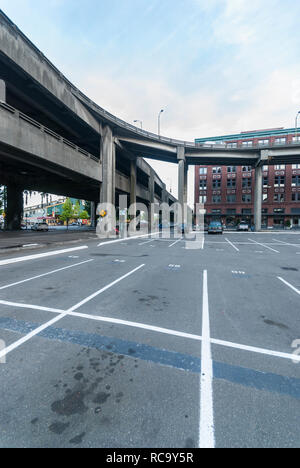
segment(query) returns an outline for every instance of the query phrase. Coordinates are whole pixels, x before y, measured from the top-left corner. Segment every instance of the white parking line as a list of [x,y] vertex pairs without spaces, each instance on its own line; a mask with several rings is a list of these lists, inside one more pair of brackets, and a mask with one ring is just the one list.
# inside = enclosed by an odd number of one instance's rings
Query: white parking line
[[[289,243],[279,240],[276,241],[284,245],[297,247],[298,249],[300,246],[300,244],[295,244]],[[277,239],[273,239],[274,241]]]
[[87,263],[94,261],[94,259],[90,259],[92,260],[89,260],[78,263],[65,267],[58,269],[39,275],[23,280],[10,284],[0,287],[0,290],[2,290],[24,283],[37,279],[50,275],[55,274],[55,273],[79,266],[84,264]]
[[288,359],[294,361],[299,361],[300,363],[300,356],[288,353],[279,352],[271,350],[256,347],[239,344],[225,341],[217,339],[211,339],[211,343],[214,344],[222,346],[240,350],[251,352],[255,353],[274,357],[279,358]]
[[[145,265],[141,265],[133,270],[114,281],[95,293],[87,298],[83,300],[66,311],[65,311],[53,319],[47,322],[43,325],[39,327],[20,339],[0,351],[0,359],[4,357],[9,353],[19,347],[44,330],[50,327],[68,315],[69,313],[74,311],[94,298],[112,287],[131,275],[143,267]],[[22,305],[26,308],[31,308],[27,305]],[[48,308],[40,308],[40,310],[44,310]],[[5,301],[0,301],[3,303]]]
[[178,243],[182,241],[182,239],[183,238],[179,239],[171,244],[172,245],[167,246],[170,248],[177,244]]
[[280,252],[272,248],[265,244],[260,243],[251,239],[248,240],[251,241],[251,242],[262,246],[276,253],[280,253]]
[[294,291],[298,294],[300,295],[300,291],[292,285],[282,278],[280,277],[276,277],[285,284]]
[[230,241],[226,238],[225,239],[235,250],[239,252],[240,250]]
[[202,319],[202,338],[201,361],[201,383],[200,412],[200,421],[199,448],[215,448],[214,424],[213,403],[213,368],[211,352],[210,327],[208,295],[207,273],[206,269],[203,273],[203,296]]
[[98,244],[98,247],[109,245],[126,241],[143,238],[151,236],[155,236],[159,234],[159,232],[155,232],[157,233],[148,234],[150,233],[143,235],[131,236],[124,238],[114,240],[110,241],[102,242]]
[[33,260],[46,257],[58,255],[75,251],[83,250],[84,249],[88,249],[88,246],[80,246],[82,247],[77,247],[73,248],[54,251],[27,256],[23,257],[19,257],[0,261],[0,266],[12,264],[21,262],[26,261]]
[[16,308],[22,308],[26,309],[43,311],[50,312],[57,314],[59,314],[67,312],[66,310],[57,309],[34,305],[30,304],[20,303],[11,302],[11,301],[0,300],[0,304],[6,306],[8,306]]
[[145,245],[149,243],[153,242],[153,239],[149,240],[145,242],[137,244],[140,246],[141,246]]
[[[44,311],[59,314],[63,314],[85,319],[122,325],[161,333],[180,337],[198,341],[203,341],[201,336],[164,328],[133,322],[107,317],[97,316],[76,312],[70,312],[59,309],[45,307],[27,304],[4,301],[0,300],[0,304],[13,307]],[[251,352],[269,356],[291,360],[300,362],[300,356],[292,354],[275,351],[251,346],[235,343],[217,339],[211,338],[209,343],[240,350]]]
[[104,292],[120,282],[126,278],[130,276],[145,266],[145,264],[143,264],[126,274],[116,280],[98,291],[89,296],[85,299],[81,301],[80,302],[69,309],[68,312],[72,312],[76,310],[85,304]]

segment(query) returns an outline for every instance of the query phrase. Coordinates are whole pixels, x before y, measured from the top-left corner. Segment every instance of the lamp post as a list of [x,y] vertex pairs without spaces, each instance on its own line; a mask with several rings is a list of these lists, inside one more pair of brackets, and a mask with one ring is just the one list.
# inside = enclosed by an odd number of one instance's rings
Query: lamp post
[[298,125],[298,117],[300,113],[300,112],[299,110],[296,116],[295,123],[295,133],[296,143],[297,141]]
[[140,120],[134,120],[134,123],[140,123],[141,127],[142,130],[143,128],[143,122]]
[[158,134],[160,137],[160,129],[161,131],[160,125],[160,121],[161,115],[164,111],[164,109],[160,110],[158,117]]

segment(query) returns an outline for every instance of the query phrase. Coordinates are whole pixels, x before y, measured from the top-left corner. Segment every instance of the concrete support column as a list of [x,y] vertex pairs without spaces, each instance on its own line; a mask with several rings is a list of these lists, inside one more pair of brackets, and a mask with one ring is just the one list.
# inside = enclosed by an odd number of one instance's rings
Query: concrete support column
[[186,224],[187,220],[187,190],[188,170],[188,166],[185,160],[185,152],[184,147],[178,147],[177,151],[178,167],[178,200],[182,210],[182,224]]
[[148,231],[150,235],[153,231],[154,223],[154,214],[155,208],[154,204],[155,200],[154,195],[155,192],[154,187],[154,172],[151,168],[151,171],[149,179],[149,203],[148,222]]
[[262,165],[256,167],[255,172],[255,181],[254,208],[254,219],[255,231],[257,232],[261,231],[262,221],[262,197],[263,187],[262,183],[263,173],[263,169]]
[[116,158],[115,145],[113,139],[112,129],[108,126],[104,126],[101,141],[101,157],[103,174],[102,177],[102,184],[100,198],[100,203],[108,203],[115,204],[115,176]]
[[96,204],[95,202],[91,202],[91,227],[95,228],[96,226]]
[[24,206],[23,197],[23,188],[15,184],[8,184],[7,187],[7,205],[5,221],[5,229],[10,231],[17,230],[21,230],[21,224],[23,216],[23,210]]
[[6,85],[5,80],[4,82],[1,78],[0,81],[0,102],[6,102]]
[[[135,218],[137,210],[136,209],[136,196],[137,176],[137,168],[136,159],[130,161],[130,206],[132,211],[131,212],[131,216]],[[131,226],[131,231],[135,232],[136,230],[136,226]]]

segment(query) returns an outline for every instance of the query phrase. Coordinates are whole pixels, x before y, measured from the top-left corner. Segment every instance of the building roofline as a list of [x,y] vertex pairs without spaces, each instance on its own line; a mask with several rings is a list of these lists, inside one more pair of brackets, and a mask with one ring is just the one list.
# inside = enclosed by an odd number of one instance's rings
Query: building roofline
[[212,137],[204,138],[199,138],[195,139],[195,143],[201,143],[211,141],[226,141],[246,139],[251,139],[259,137],[265,137],[285,135],[290,134],[295,134],[296,130],[295,128],[288,128],[290,129],[282,128],[277,128],[275,129],[263,130],[259,130],[247,132],[242,132],[238,134],[232,134]]

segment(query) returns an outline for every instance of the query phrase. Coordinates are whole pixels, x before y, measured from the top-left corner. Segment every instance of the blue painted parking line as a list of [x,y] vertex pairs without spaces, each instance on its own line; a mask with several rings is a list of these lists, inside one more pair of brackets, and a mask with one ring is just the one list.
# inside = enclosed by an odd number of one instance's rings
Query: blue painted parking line
[[[73,330],[69,330],[60,328],[49,327],[37,336],[47,339],[74,344],[81,346],[131,357],[159,365],[171,367],[188,372],[196,373],[200,373],[201,369],[201,360],[197,357],[172,351],[169,351],[143,344],[110,337]],[[214,379],[218,379],[263,391],[285,395],[293,398],[300,399],[300,379],[282,376],[275,374],[262,372],[225,363],[214,361],[213,363]],[[15,332],[22,334],[27,334],[37,328],[41,324],[6,318],[0,318],[0,329]]]

